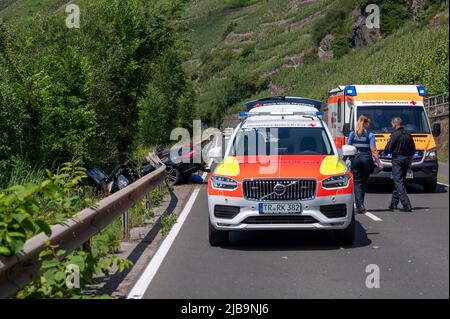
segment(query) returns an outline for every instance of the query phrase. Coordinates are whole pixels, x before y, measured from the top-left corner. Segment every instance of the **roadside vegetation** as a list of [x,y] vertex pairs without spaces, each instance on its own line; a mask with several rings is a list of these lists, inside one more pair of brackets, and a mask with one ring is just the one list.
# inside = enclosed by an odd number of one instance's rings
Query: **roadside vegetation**
[[108,171],[118,163],[130,158],[139,148],[169,141],[170,129],[177,126],[190,127],[196,112],[196,100],[194,90],[182,67],[183,56],[179,49],[180,43],[179,36],[172,23],[179,17],[183,1],[176,2],[163,0],[149,2],[137,0],[115,1],[100,0],[94,2],[80,1],[83,26],[79,29],[67,29],[64,13],[45,13],[7,19],[0,27],[0,135],[2,142],[0,149],[0,186],[5,186],[12,178],[12,171],[21,169],[18,164],[38,170],[44,167],[56,167],[61,163],[79,158],[87,168],[98,166]]
[[168,234],[177,221],[177,217],[175,214],[171,213],[170,214],[166,213],[162,215],[161,219],[162,235],[165,236]]
[[449,159],[449,150],[448,143],[439,148],[438,156],[439,162],[446,163],[448,163]]
[[[64,12],[59,7],[68,1],[11,1],[2,4],[0,15],[5,20],[0,25],[0,135],[2,141],[0,148],[0,256],[11,256],[21,250],[26,240],[41,232],[50,235],[52,225],[59,223],[100,200],[86,183],[86,168],[101,167],[106,171],[128,158],[139,163],[154,145],[168,142],[171,129],[177,126],[190,127],[197,111],[195,90],[182,65],[184,56],[180,49],[182,43],[174,24],[183,8],[183,1],[160,0],[150,2],[137,0],[79,1],[83,26],[79,29],[66,29]],[[42,254],[42,275],[18,294],[17,298],[83,298],[83,288],[97,275],[109,273],[112,269],[123,270],[132,264],[113,255],[119,250],[119,242],[122,237],[122,224],[119,218],[102,232],[92,238],[90,248],[86,251],[79,249],[68,255],[55,246],[49,246]],[[154,216],[153,210],[141,201],[130,209],[131,227],[142,226]],[[78,265],[81,273],[81,288],[70,289],[65,285],[66,267],[70,264]],[[155,189],[152,194],[153,207],[158,206],[168,191],[165,186],[161,191]]]
[[[23,247],[27,239],[42,232],[49,236],[51,235],[51,226],[60,223],[73,216],[82,209],[93,205],[92,199],[83,186],[83,181],[86,177],[86,170],[80,166],[78,161],[73,163],[65,163],[54,173],[47,170],[45,178],[35,183],[30,182],[22,185],[15,185],[0,191],[0,256],[11,256],[17,254]],[[117,267],[120,272],[130,266],[131,262],[109,255],[102,255],[100,251],[95,249],[87,251],[78,249],[69,254],[55,246],[49,245],[40,255],[42,275],[27,286],[17,294],[17,298],[77,298],[82,296],[81,290],[87,284],[91,282],[94,275],[101,273],[108,273],[112,267]],[[70,287],[66,285],[67,270],[66,265],[78,265],[80,272],[80,287]]]
[[[63,164],[55,173],[45,170],[45,176],[37,180],[15,185],[0,191],[0,256],[8,257],[18,253],[23,247],[27,239],[42,232],[49,236],[51,235],[51,226],[60,223],[73,216],[84,208],[94,206],[99,199],[94,196],[90,188],[85,186],[86,170],[77,162],[69,163]],[[69,254],[48,242],[47,248],[40,254],[41,268],[42,275],[27,286],[17,294],[16,298],[85,298],[83,291],[87,284],[92,284],[95,276],[102,275],[107,275],[113,270],[121,272],[132,265],[130,261],[119,258],[113,254],[118,253],[123,233],[123,226],[120,217],[97,235],[91,238],[89,249],[80,248]],[[169,192],[166,185],[160,189],[156,188],[152,191],[152,201],[149,208],[143,199],[137,203],[129,210],[131,227],[138,227],[143,226],[155,216],[152,208],[160,205],[164,197]],[[68,265],[76,265],[80,271],[80,287],[67,287],[66,282]],[[176,214],[165,215],[161,218],[162,232],[165,236],[176,221]],[[108,296],[95,296],[103,298]]]

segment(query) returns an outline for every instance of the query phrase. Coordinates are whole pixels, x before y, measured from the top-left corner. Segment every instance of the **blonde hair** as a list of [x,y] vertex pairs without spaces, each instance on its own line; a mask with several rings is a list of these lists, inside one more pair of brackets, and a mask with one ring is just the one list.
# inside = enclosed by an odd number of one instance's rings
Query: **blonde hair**
[[358,119],[357,123],[356,124],[356,130],[355,130],[357,135],[360,136],[364,133],[365,127],[366,124],[370,123],[370,119],[367,117],[363,115],[361,115]]

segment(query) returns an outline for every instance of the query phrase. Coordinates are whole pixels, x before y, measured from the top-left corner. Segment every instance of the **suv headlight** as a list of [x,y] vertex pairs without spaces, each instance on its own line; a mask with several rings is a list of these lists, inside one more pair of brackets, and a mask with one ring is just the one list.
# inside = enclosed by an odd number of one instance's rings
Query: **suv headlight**
[[211,179],[212,183],[214,188],[223,189],[232,190],[237,188],[237,182],[231,178],[219,176],[213,176]]
[[333,176],[323,180],[322,183],[322,187],[326,189],[328,189],[339,188],[348,186],[349,181],[351,177],[347,174],[343,175]]
[[425,160],[436,160],[437,158],[437,149],[434,148],[434,149],[427,150],[425,153]]

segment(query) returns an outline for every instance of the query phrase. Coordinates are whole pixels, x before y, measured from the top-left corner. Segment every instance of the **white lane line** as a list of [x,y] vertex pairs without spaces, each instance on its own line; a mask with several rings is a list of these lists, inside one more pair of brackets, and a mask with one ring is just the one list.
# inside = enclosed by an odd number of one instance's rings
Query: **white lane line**
[[438,184],[446,187],[450,187],[449,185],[444,183],[438,182]]
[[169,233],[145,269],[141,276],[132,289],[128,295],[126,299],[142,299],[145,293],[158,270],[172,245],[192,208],[200,191],[200,187],[196,187],[190,197],[179,217],[177,221],[170,231]]
[[382,221],[382,219],[367,211],[363,214],[366,216],[370,218],[375,221]]

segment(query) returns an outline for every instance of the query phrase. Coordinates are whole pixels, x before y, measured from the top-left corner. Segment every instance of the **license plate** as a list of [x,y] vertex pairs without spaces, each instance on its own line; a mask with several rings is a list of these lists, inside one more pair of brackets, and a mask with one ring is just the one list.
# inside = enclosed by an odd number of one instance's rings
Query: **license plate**
[[[414,178],[414,174],[412,170],[408,170],[406,175],[406,179],[412,179]],[[393,178],[393,174],[391,171],[390,176],[391,180]]]
[[262,214],[300,214],[302,211],[302,205],[299,203],[259,203],[259,213]]

